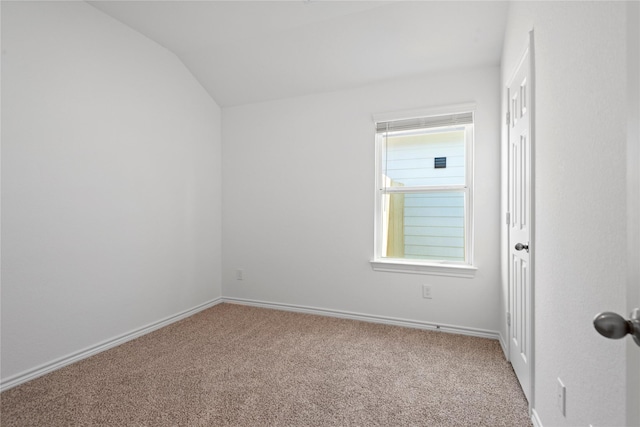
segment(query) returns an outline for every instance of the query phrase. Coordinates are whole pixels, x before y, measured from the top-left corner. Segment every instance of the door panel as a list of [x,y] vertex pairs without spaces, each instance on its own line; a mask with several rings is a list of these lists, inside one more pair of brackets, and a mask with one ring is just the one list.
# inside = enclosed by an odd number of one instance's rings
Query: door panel
[[[531,226],[532,213],[531,198],[531,114],[532,110],[531,99],[531,66],[530,49],[527,48],[517,69],[507,87],[509,103],[509,185],[509,204],[510,210],[509,235],[510,277],[509,286],[509,308],[511,315],[509,357],[526,397],[530,402],[532,387],[532,321]],[[515,247],[520,244],[519,249]]]

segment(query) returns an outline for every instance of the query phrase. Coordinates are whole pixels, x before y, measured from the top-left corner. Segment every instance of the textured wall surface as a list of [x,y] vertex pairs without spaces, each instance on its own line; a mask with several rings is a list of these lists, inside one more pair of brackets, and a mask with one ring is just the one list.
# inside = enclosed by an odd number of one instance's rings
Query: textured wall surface
[[196,306],[220,296],[220,201],[221,187],[220,148],[220,109],[173,54],[83,2],[2,2],[2,380]]
[[[498,327],[499,259],[499,71],[497,66],[432,75],[357,89],[224,109],[223,120],[223,249],[223,292],[225,296],[300,305],[447,324],[496,331]],[[475,148],[475,260],[478,270],[474,279],[380,272],[373,272],[368,261],[373,258],[374,178],[375,129],[372,114],[458,104],[476,102]],[[421,284],[433,285],[433,299],[422,299]],[[235,280],[235,269],[244,269],[244,281]]]
[[[510,7],[503,57],[503,83],[508,80],[524,50],[529,31],[534,28],[535,38],[535,215],[535,385],[534,408],[544,426],[625,425],[625,341],[604,340],[592,327],[592,318],[600,311],[625,312],[625,208],[626,120],[625,7],[624,2],[513,2]],[[556,401],[556,385],[559,376],[567,388],[566,417],[561,414]]]

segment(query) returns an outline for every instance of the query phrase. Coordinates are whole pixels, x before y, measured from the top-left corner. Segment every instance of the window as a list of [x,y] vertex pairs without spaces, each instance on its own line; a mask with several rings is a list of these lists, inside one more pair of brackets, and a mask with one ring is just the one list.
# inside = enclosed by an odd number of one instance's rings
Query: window
[[376,206],[375,255],[372,265],[377,270],[473,277],[472,256],[472,189],[473,175],[472,160],[474,115],[472,104],[427,112],[398,114],[376,117]]

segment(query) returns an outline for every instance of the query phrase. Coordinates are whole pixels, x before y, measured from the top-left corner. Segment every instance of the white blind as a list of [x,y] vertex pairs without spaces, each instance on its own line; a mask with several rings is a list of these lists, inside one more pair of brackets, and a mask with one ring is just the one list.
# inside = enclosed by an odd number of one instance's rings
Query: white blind
[[376,122],[376,132],[380,133],[420,129],[472,124],[473,122],[473,112],[465,112],[463,113],[459,113],[425,117],[420,117],[388,121]]

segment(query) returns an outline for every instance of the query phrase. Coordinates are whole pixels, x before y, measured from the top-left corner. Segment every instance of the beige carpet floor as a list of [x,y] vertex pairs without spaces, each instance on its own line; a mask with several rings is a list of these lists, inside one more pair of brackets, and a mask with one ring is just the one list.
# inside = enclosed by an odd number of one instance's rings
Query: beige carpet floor
[[4,392],[0,396],[0,423],[2,427],[23,426],[509,426],[530,426],[525,399],[510,366],[505,360],[497,341],[451,334],[228,304],[221,304],[157,331]]

